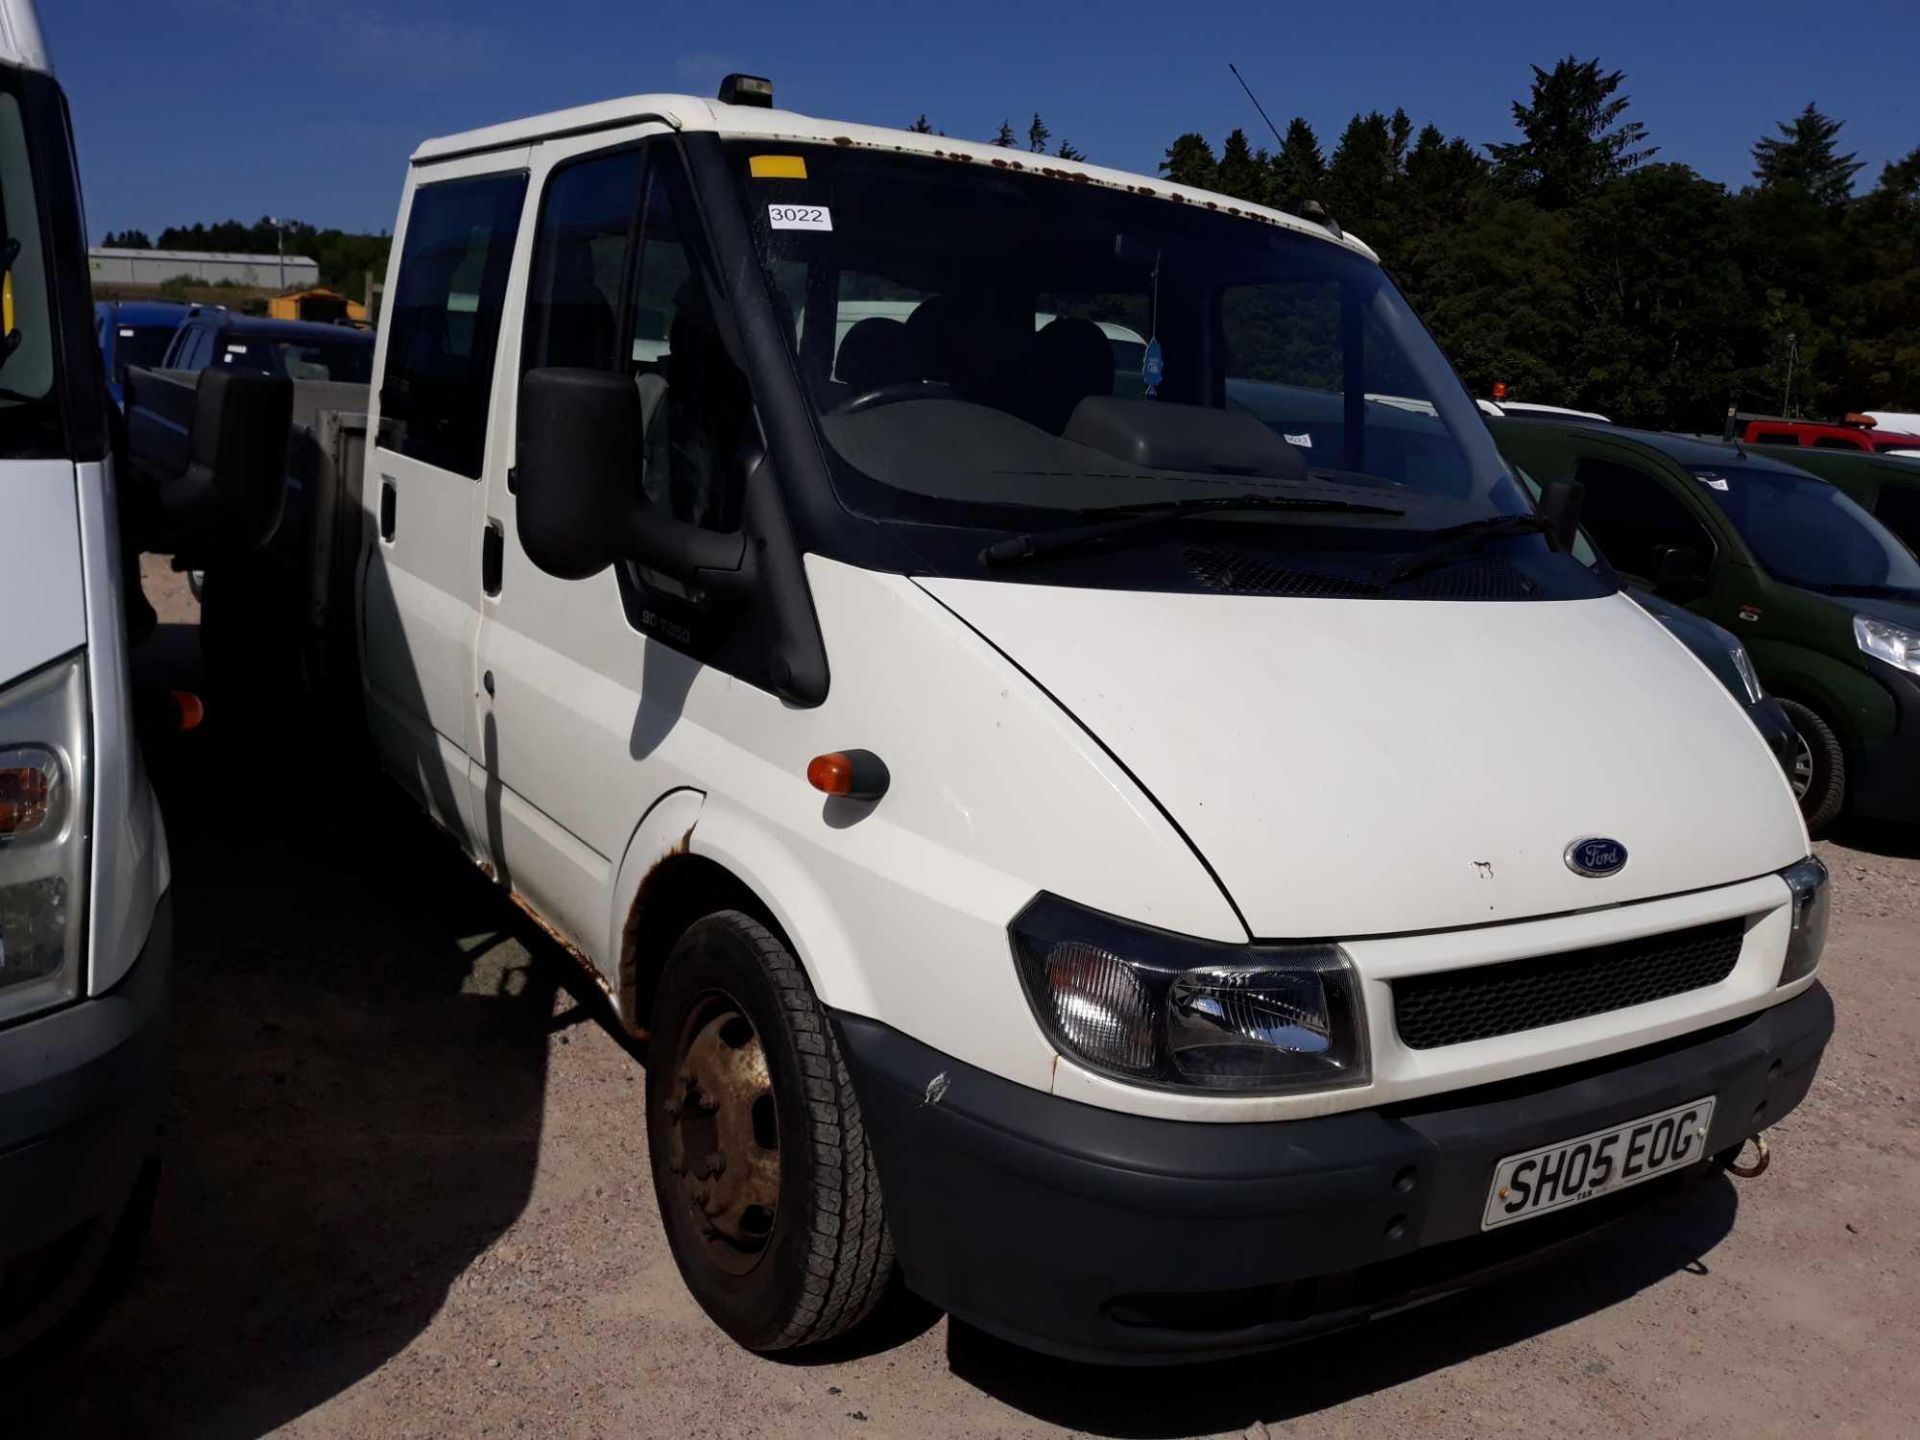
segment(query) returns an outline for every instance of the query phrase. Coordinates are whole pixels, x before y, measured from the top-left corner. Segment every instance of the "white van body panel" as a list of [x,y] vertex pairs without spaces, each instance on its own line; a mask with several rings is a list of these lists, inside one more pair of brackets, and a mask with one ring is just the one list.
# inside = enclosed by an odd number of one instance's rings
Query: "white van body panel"
[[52,67],[32,0],[0,0],[0,62],[51,74]]
[[74,464],[58,458],[0,462],[0,510],[6,534],[17,538],[0,570],[0,611],[8,618],[0,628],[0,683],[4,683],[82,646],[86,640],[86,609],[80,550],[81,541]]
[[[1805,830],[1779,768],[1734,701],[1660,625],[1624,596],[1528,604],[1297,599],[1110,591],[930,578],[921,583],[994,642],[1107,744],[1194,841],[1260,939],[1348,938],[1483,925],[1638,901],[1770,873],[1806,854]],[[1563,860],[1568,844],[1594,835],[1618,839],[1630,854],[1625,870],[1601,880],[1579,876]]]
[[[652,863],[680,845],[725,867],[762,899],[787,935],[826,1005],[883,1020],[958,1058],[1045,1090],[1055,1055],[1031,1016],[1015,975],[1006,924],[1040,890],[1184,933],[1233,942],[1248,938],[1213,880],[1155,805],[1086,732],[975,633],[906,579],[809,557],[808,576],[835,670],[832,690],[822,706],[801,709],[645,638],[627,623],[613,572],[573,583],[542,574],[523,556],[510,512],[502,602],[489,605],[482,641],[496,692],[480,697],[501,755],[518,736],[531,757],[517,788],[490,785],[486,765],[476,764],[476,807],[488,839],[504,838],[502,877],[618,984],[619,941],[632,900]],[[804,777],[813,755],[868,747],[885,758],[894,783],[875,807],[823,797]],[[523,602],[526,630],[512,628],[511,598]]]

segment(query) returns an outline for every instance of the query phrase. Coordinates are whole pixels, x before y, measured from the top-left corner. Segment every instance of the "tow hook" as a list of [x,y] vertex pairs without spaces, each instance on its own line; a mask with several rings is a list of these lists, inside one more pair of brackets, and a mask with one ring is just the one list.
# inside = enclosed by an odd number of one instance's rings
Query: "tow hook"
[[[1733,1159],[1727,1162],[1726,1169],[1735,1176],[1744,1179],[1758,1178],[1770,1167],[1770,1150],[1764,1135],[1756,1134],[1743,1143]],[[1750,1162],[1742,1163],[1741,1157],[1747,1153],[1748,1147],[1752,1147],[1755,1156]]]

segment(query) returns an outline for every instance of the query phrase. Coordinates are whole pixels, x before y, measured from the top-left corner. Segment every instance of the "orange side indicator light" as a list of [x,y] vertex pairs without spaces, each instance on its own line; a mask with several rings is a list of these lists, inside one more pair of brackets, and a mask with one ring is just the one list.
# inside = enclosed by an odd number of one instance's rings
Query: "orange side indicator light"
[[808,782],[816,789],[830,796],[861,800],[876,800],[886,793],[890,780],[888,769],[878,756],[868,751],[858,749],[823,753],[809,761],[806,772]]

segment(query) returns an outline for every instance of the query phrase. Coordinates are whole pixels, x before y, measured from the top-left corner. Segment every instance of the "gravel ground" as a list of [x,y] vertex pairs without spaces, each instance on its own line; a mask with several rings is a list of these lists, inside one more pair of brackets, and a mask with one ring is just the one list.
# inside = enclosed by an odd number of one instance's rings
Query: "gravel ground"
[[[1506,1283],[1255,1361],[1175,1371],[1105,1372],[1034,1358],[905,1303],[886,1331],[809,1362],[763,1360],[736,1349],[700,1315],[679,1282],[653,1209],[644,1148],[641,1057],[616,1039],[567,961],[368,773],[297,793],[222,742],[216,723],[154,759],[174,844],[179,950],[170,1162],[152,1236],[120,1300],[73,1346],[0,1389],[5,1436],[948,1436],[994,1434],[1421,1436],[1909,1436],[1920,1434],[1920,1132],[1920,835],[1865,835],[1820,847],[1835,875],[1837,914],[1823,970],[1841,1025],[1808,1103],[1773,1132],[1774,1167],[1763,1181],[1710,1180],[1678,1210],[1626,1226],[1587,1251]],[[190,664],[194,629],[174,622],[149,647],[162,664]],[[162,617],[190,623],[193,609],[176,577],[154,575]]]

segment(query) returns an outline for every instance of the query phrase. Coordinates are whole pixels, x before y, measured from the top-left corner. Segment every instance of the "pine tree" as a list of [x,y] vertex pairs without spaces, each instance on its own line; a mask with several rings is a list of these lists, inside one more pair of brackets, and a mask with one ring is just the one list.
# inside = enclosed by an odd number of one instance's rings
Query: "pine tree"
[[1193,131],[1177,136],[1158,167],[1172,182],[1201,189],[1215,188],[1217,163],[1214,153],[1204,136]]
[[1014,148],[1017,144],[1017,138],[1009,120],[1004,120],[996,135],[990,143],[1003,148]]
[[1792,121],[1779,123],[1780,137],[1762,137],[1753,147],[1754,175],[1761,188],[1798,187],[1822,205],[1837,207],[1851,198],[1854,176],[1862,167],[1854,153],[1837,154],[1835,142],[1844,123],[1825,116],[1811,102]]
[[911,133],[930,134],[934,132],[926,114],[922,112],[908,128]]
[[1535,65],[1529,103],[1514,102],[1513,117],[1524,138],[1514,143],[1488,145],[1498,175],[1511,191],[1551,210],[1573,205],[1597,192],[1607,181],[1629,172],[1658,152],[1646,144],[1645,126],[1636,121],[1621,121],[1630,99],[1618,94],[1623,72],[1602,73],[1598,59],[1580,62],[1569,55],[1548,72]]
[[1058,158],[1076,161],[1085,161],[1087,158],[1086,154],[1070,143],[1063,139],[1055,152]]
[[1270,159],[1263,153],[1256,156],[1243,130],[1236,128],[1229,135],[1224,143],[1215,172],[1213,187],[1220,193],[1251,203],[1265,203],[1269,187]]
[[1335,220],[1380,244],[1380,221],[1388,206],[1388,192],[1396,179],[1393,135],[1387,117],[1377,111],[1351,119],[1328,165],[1324,202]]
[[1296,209],[1307,201],[1318,199],[1325,182],[1326,162],[1314,130],[1304,118],[1296,117],[1287,126],[1278,154],[1273,157],[1269,186],[1274,202],[1283,208]]
[[1028,131],[1029,149],[1032,153],[1045,154],[1051,131],[1044,123],[1039,113],[1035,111]]

